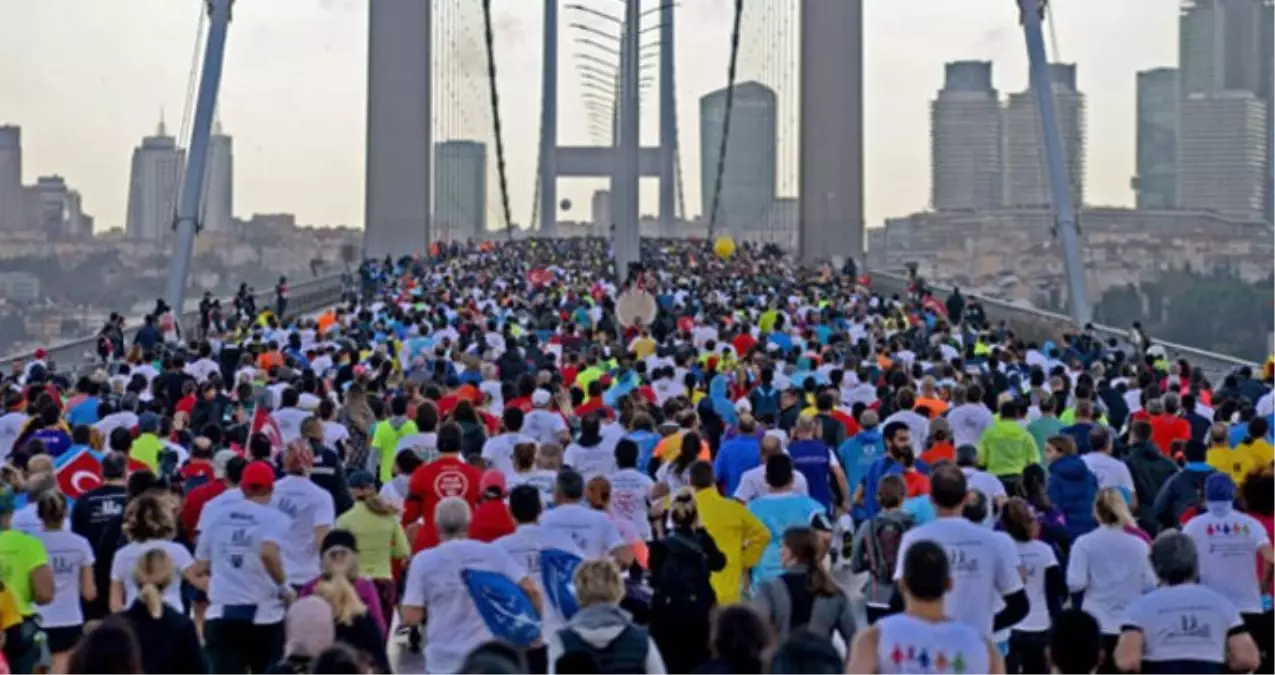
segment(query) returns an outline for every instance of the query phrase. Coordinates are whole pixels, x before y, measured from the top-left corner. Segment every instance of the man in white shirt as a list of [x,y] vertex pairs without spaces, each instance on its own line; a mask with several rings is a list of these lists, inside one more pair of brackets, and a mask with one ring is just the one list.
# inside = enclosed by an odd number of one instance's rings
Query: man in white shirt
[[[746,504],[763,495],[770,494],[771,490],[765,479],[765,469],[767,461],[771,456],[784,453],[782,439],[776,436],[767,434],[762,439],[760,446],[760,465],[747,470],[741,475],[740,480],[733,497]],[[793,476],[792,492],[808,496],[809,492],[808,482],[800,471],[794,471]]]
[[540,444],[551,443],[566,444],[570,439],[569,431],[565,421],[560,414],[548,409],[553,397],[546,389],[536,389],[531,395],[533,410],[526,414],[523,425],[524,433],[533,438]]
[[600,417],[596,415],[586,415],[581,421],[581,432],[579,438],[567,447],[564,456],[564,463],[576,470],[587,479],[598,475],[607,476],[615,472],[614,444],[608,442],[602,433]]
[[295,587],[302,586],[320,574],[319,548],[324,538],[335,522],[334,501],[331,494],[311,481],[309,475],[314,466],[315,458],[309,442],[304,438],[288,444],[283,456],[283,465],[286,475],[275,484],[271,504],[291,520],[288,530],[280,545],[286,569],[288,583]]
[[610,555],[625,568],[633,561],[633,553],[616,526],[606,514],[581,504],[584,494],[585,481],[579,472],[564,468],[558,475],[554,490],[554,508],[544,514],[540,520],[541,527],[567,534],[584,553],[587,559],[602,559]]
[[[494,543],[502,548],[517,562],[529,571],[541,569],[541,553],[546,550],[555,550],[584,559],[584,553],[567,534],[559,530],[545,529],[536,523],[543,513],[538,489],[530,485],[522,485],[512,489],[509,496],[509,508],[517,527],[514,533],[497,539]],[[544,599],[544,611],[542,615],[542,633],[546,636],[553,635],[565,622],[564,609],[555,603],[556,594],[546,592],[543,575],[533,575],[532,580]]]
[[957,463],[966,479],[967,489],[980,492],[988,501],[987,515],[981,524],[989,529],[994,527],[1000,510],[1008,499],[1008,495],[1002,482],[997,477],[990,473],[977,468],[978,458],[977,446],[971,445],[960,445],[956,451]]
[[280,407],[270,414],[278,426],[284,444],[289,443],[301,437],[301,423],[312,413],[299,408],[299,393],[291,387],[285,387],[279,396]]
[[911,390],[906,388],[899,391],[896,396],[897,411],[885,419],[882,428],[884,428],[894,422],[902,422],[908,427],[914,456],[918,457],[925,451],[925,443],[929,433],[929,419],[913,411],[915,404],[915,396]]
[[411,628],[425,623],[426,667],[430,673],[458,673],[467,653],[476,646],[493,638],[463,577],[465,570],[478,570],[498,573],[517,583],[527,593],[538,612],[543,606],[538,587],[525,568],[500,545],[467,539],[472,516],[470,508],[463,498],[449,497],[439,502],[433,517],[440,539],[439,546],[421,551],[412,559],[405,585],[401,610],[402,624]]
[[953,431],[953,443],[958,447],[965,445],[977,445],[983,433],[993,421],[993,415],[982,402],[983,390],[977,385],[970,385],[965,391],[962,403],[953,408],[945,415]]
[[536,443],[535,439],[521,433],[524,422],[524,415],[520,409],[512,407],[504,410],[501,415],[503,433],[489,439],[482,445],[481,456],[489,468],[494,468],[504,473],[507,479],[514,475],[513,455],[515,446],[521,443]]
[[13,445],[29,418],[24,411],[25,399],[20,392],[10,391],[5,395],[5,408],[8,412],[0,417],[0,463],[4,462],[11,453]]
[[[952,586],[945,596],[945,610],[948,616],[967,625],[990,639],[996,631],[1015,625],[1026,616],[1030,608],[1019,569],[1018,555],[1009,540],[964,518],[962,511],[967,496],[967,482],[959,467],[944,464],[931,473],[931,499],[937,515],[935,521],[907,530],[900,543],[897,559],[904,560],[909,546],[916,541],[930,540],[944,547],[951,565]],[[997,599],[1003,599],[1004,609],[992,615]],[[895,569],[894,581],[902,578],[902,565]]]
[[1113,445],[1111,434],[1105,426],[1095,425],[1089,434],[1090,452],[1080,456],[1088,469],[1097,479],[1099,489],[1110,487],[1120,490],[1129,502],[1131,510],[1136,511],[1137,503],[1135,488],[1130,471],[1125,463],[1112,457]]

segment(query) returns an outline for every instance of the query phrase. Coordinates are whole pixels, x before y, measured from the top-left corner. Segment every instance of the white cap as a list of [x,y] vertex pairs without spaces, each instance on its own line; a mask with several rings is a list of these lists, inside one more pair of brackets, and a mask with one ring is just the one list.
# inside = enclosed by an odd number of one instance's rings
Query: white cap
[[538,389],[533,392],[531,398],[532,404],[537,407],[547,407],[551,400],[551,393],[543,389]]

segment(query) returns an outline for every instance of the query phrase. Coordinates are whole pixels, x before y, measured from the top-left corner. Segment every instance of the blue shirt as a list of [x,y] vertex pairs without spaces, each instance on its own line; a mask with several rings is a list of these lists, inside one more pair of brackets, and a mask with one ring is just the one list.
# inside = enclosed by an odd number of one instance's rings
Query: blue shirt
[[[855,514],[856,521],[871,517],[876,514],[879,508],[875,498],[877,487],[881,478],[888,475],[900,474],[904,473],[904,466],[887,455],[878,458],[872,463],[864,477],[863,484],[864,491],[861,519],[860,514]],[[929,467],[924,461],[916,460],[913,465],[918,471],[928,475]]]
[[81,425],[91,425],[95,424],[99,421],[98,414],[98,407],[100,404],[100,399],[96,397],[88,397],[70,410],[67,414],[67,419],[72,428]]
[[847,478],[847,484],[852,491],[861,483],[873,463],[885,454],[883,438],[879,430],[875,428],[863,431],[845,440],[838,449],[838,457]]
[[637,444],[639,451],[637,469],[645,474],[655,448],[661,438],[657,432],[644,430],[638,430],[626,434],[625,438],[633,441]]
[[795,493],[789,493],[771,494],[760,496],[749,503],[748,508],[769,530],[771,537],[759,563],[752,571],[752,583],[757,584],[779,576],[782,572],[780,553],[784,532],[793,527],[808,527],[813,514],[825,512],[823,506],[809,497]]
[[714,463],[714,471],[718,481],[725,486],[724,495],[734,495],[743,473],[748,470],[760,465],[760,442],[755,436],[749,435],[736,437],[724,443],[720,448]]
[[826,511],[831,507],[833,498],[830,482],[831,451],[823,441],[810,439],[795,441],[789,446],[788,453],[792,459],[794,469],[799,470],[808,481],[809,496],[823,505]]

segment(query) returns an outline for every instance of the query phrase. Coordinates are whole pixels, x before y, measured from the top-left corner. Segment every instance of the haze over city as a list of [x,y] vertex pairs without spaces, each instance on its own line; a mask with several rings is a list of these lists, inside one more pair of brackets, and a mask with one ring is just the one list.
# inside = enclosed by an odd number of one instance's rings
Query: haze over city
[[[56,172],[79,190],[98,230],[125,225],[130,153],[144,135],[153,134],[162,112],[171,131],[181,123],[195,31],[195,1],[134,0],[124,3],[84,3],[73,0],[5,1],[0,6],[0,121],[23,126],[24,180]],[[235,142],[235,214],[291,211],[301,223],[361,225],[363,219],[367,44],[367,2],[352,0],[241,0],[236,4],[219,107],[220,120]],[[867,225],[926,208],[930,200],[930,102],[943,86],[944,62],[975,59],[993,61],[995,87],[1005,93],[1026,88],[1027,64],[1016,12],[1010,0],[967,0],[957,4],[932,0],[869,1],[865,3],[865,183]],[[1051,57],[1077,64],[1078,89],[1087,96],[1085,201],[1100,205],[1133,205],[1130,178],[1135,174],[1135,72],[1178,62],[1178,8],[1172,0],[1056,0]],[[514,221],[526,226],[531,209],[539,119],[541,3],[495,0],[495,41]],[[732,4],[729,0],[692,0],[679,6],[677,65],[681,148],[688,216],[700,213],[698,120],[699,96],[725,86]],[[563,75],[560,124],[563,143],[588,141],[578,79]],[[589,197],[604,181],[563,181],[558,194],[576,205],[573,216],[586,219]],[[648,144],[656,139],[655,105],[645,106],[642,137]],[[655,182],[644,180],[642,211],[655,212]]]

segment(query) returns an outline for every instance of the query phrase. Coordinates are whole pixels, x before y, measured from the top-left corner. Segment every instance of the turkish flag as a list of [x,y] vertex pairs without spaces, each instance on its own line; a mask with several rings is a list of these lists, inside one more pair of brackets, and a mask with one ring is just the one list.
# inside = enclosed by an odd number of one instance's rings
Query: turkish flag
[[76,500],[102,484],[101,469],[100,461],[93,452],[87,449],[83,449],[73,455],[60,457],[55,468],[55,475],[60,489],[69,499]]
[[255,409],[250,434],[263,433],[270,439],[272,448],[272,457],[277,456],[283,452],[285,445],[280,429],[265,406],[259,405]]
[[535,269],[530,271],[528,277],[530,282],[536,286],[543,286],[550,283],[554,279],[554,274],[552,270],[542,269]]

